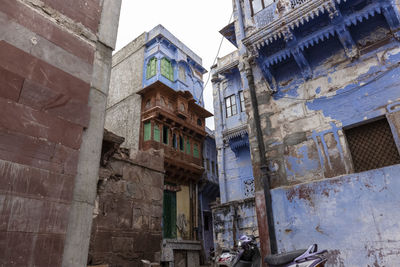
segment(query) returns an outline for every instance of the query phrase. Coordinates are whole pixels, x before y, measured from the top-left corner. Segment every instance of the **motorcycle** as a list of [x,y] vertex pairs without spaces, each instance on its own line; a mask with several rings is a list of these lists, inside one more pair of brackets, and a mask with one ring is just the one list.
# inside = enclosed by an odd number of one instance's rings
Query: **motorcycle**
[[272,255],[267,256],[264,260],[266,264],[267,262],[270,267],[324,267],[327,260],[326,254],[328,250],[318,251],[318,245],[314,244],[307,249],[299,250],[294,251],[280,254]]
[[223,251],[221,255],[216,259],[216,266],[221,267],[261,267],[261,257],[260,252],[257,246],[256,239],[254,236],[250,235],[251,236],[243,235],[239,238],[238,244],[239,250],[233,250],[229,251],[227,250]]

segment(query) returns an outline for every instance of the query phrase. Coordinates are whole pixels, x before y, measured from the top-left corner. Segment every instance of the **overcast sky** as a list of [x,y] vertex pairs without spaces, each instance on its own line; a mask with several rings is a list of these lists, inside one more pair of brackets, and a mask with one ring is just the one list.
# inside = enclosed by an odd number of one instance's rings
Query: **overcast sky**
[[[148,32],[157,25],[161,24],[194,52],[202,58],[203,62],[203,67],[209,71],[217,53],[221,38],[219,31],[228,24],[230,18],[232,13],[232,0],[149,0],[145,1],[129,0],[122,0],[122,4],[118,34],[116,51],[120,49],[134,39],[144,32]],[[210,81],[204,91],[205,108],[213,113],[212,85]],[[225,39],[218,57],[221,57],[233,51],[236,48]],[[209,128],[214,129],[214,124],[213,117],[206,122]],[[208,72],[204,77],[204,82],[207,82]]]

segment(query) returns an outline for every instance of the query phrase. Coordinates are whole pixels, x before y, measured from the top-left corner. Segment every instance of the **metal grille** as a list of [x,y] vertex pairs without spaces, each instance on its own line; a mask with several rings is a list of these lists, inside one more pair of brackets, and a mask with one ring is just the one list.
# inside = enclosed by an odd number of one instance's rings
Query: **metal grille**
[[345,133],[350,149],[353,161],[355,172],[360,172],[400,163],[400,156],[393,138],[390,127],[386,119],[382,119],[377,121],[353,128],[345,131]]

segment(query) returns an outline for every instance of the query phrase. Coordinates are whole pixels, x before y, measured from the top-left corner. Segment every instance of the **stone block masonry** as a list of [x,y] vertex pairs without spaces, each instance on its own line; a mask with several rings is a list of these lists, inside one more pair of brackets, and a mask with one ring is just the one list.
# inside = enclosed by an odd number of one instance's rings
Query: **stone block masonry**
[[162,218],[164,178],[163,152],[150,150],[145,152],[139,151],[134,159],[128,159],[128,155],[124,155],[121,151],[117,151],[100,169],[100,177],[97,190],[96,208],[93,223],[89,256],[89,265],[108,264],[122,267],[143,266],[141,260],[147,260],[151,262],[159,261],[161,248],[162,238],[161,222]]
[[90,229],[95,197],[106,101],[111,67],[111,53],[114,48],[121,0],[75,0],[73,5],[64,1],[34,0],[2,0],[0,7],[0,192],[0,266],[86,266],[90,235],[81,233],[81,229]]

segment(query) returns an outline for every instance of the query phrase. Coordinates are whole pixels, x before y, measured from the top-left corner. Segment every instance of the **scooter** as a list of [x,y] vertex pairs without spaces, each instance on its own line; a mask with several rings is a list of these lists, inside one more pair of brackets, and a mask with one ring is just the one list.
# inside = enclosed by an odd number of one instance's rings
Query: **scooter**
[[232,267],[233,262],[237,255],[237,251],[233,250],[225,249],[223,249],[220,255],[215,258],[215,264],[212,266],[219,267]]
[[237,250],[227,250],[223,251],[221,255],[216,259],[216,266],[221,267],[261,267],[261,257],[259,249],[258,249],[255,237],[253,236],[242,235],[238,241],[238,245],[239,249]]
[[326,254],[328,250],[318,251],[318,244],[314,244],[307,249],[293,251],[291,252],[273,255],[269,255],[264,259],[265,263],[268,263],[269,267],[324,267],[327,260]]

